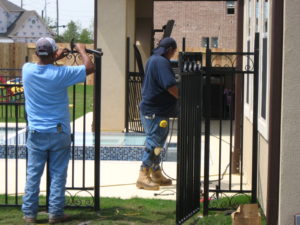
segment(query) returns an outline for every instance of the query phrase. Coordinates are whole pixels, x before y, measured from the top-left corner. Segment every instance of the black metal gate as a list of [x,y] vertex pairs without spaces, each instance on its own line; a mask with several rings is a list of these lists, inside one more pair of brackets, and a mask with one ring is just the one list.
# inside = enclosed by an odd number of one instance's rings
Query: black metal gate
[[144,75],[144,71],[142,59],[140,52],[135,44],[133,46],[136,63],[138,68],[139,72],[130,72],[129,66],[130,64],[130,38],[127,38],[127,60],[126,65],[127,63],[126,70],[126,94],[125,113],[126,111],[125,118],[125,128],[126,132],[132,131],[134,132],[143,133],[144,129],[141,122],[140,116],[139,105],[142,98],[142,86]]
[[[205,53],[181,53],[179,63],[181,79],[180,86],[180,115],[178,119],[178,141],[177,158],[178,162],[177,173],[177,200],[176,223],[180,225],[200,210],[200,199],[203,200],[203,215],[208,215],[209,210],[223,210],[236,208],[238,204],[232,201],[230,205],[226,204],[226,207],[214,200],[224,197],[232,198],[237,195],[247,195],[252,202],[256,202],[257,188],[257,145],[258,79],[259,35],[256,33],[255,42],[255,52],[212,52],[208,48]],[[233,163],[233,153],[234,145],[233,140],[234,103],[235,77],[240,76],[249,82],[249,77],[253,76],[253,114],[252,118],[253,122],[252,139],[252,179],[251,188],[244,188],[243,153],[243,139],[239,147],[241,150],[238,161],[239,167],[239,172],[238,185],[232,183],[234,175],[232,171]],[[212,157],[217,163],[216,179],[211,179],[210,169],[212,169],[210,164]],[[212,138],[217,139],[218,146],[212,146]],[[241,128],[241,132],[243,132],[243,119],[237,123]],[[227,176],[229,181],[223,182],[224,177],[229,169]],[[227,138],[226,141],[224,135],[226,125]],[[225,152],[224,146],[226,142],[228,152]],[[198,69],[200,63],[205,66]],[[201,117],[206,121],[201,124]],[[215,151],[214,157],[209,156]],[[200,130],[204,126],[204,133]],[[244,101],[240,103],[244,106]],[[242,87],[242,94],[244,90]]]
[[[70,100],[71,130],[72,142],[67,185],[66,190],[66,207],[91,207],[99,211],[100,203],[100,133],[101,111],[101,66],[102,52],[100,48],[99,50],[88,50],[89,55],[94,62],[96,67],[94,78],[94,85],[80,84],[75,85],[68,90]],[[0,195],[4,195],[0,199],[0,206],[20,206],[22,203],[21,197],[24,189],[26,174],[27,156],[26,139],[27,135],[26,128],[27,124],[24,106],[24,99],[21,74],[21,69],[0,69],[0,121],[1,125],[0,134],[0,163],[4,166],[0,173]],[[41,191],[41,195],[46,195],[46,199],[40,202],[40,206],[48,206],[49,186],[50,177],[47,170],[46,176],[42,178]],[[81,60],[77,52],[73,51],[67,57],[67,61],[69,65],[79,65]],[[87,125],[87,118],[88,107],[93,113],[93,132],[89,133],[86,131]],[[84,192],[86,197],[83,200],[79,198]],[[81,120],[76,119],[82,115]],[[93,173],[90,172],[93,167]],[[78,127],[82,128],[78,131]]]

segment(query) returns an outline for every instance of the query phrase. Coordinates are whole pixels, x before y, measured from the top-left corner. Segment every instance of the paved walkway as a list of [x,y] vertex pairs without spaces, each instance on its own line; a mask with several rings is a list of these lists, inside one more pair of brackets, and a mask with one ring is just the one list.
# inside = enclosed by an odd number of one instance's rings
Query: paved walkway
[[[140,162],[136,161],[100,161],[100,168],[101,173],[100,178],[100,193],[101,197],[131,198],[133,197],[148,198],[169,199],[176,200],[176,180],[171,187],[163,187],[158,191],[148,191],[137,189],[135,183],[139,172]],[[18,169],[16,170],[16,159],[8,159],[6,163],[5,159],[0,159],[0,195],[6,192],[5,188],[6,184],[6,176],[7,178],[7,192],[11,195],[15,195],[17,190],[17,195],[22,195],[24,191],[26,171],[25,159],[18,159]],[[219,160],[219,147],[220,139],[218,138],[217,123],[213,121],[212,126],[210,164],[210,179],[213,180],[217,179]],[[229,149],[230,139],[227,131],[229,126],[229,121],[224,123],[224,135],[221,140],[222,146],[222,158],[221,171],[224,172],[224,178],[222,181],[222,187],[228,187],[229,182],[228,169],[226,170],[229,160]],[[71,187],[73,183],[75,187],[83,187],[83,165],[82,161],[78,160],[74,162],[74,168],[71,160],[69,166],[67,187]],[[94,187],[94,162],[90,160],[85,162],[85,187]],[[174,162],[164,162],[163,167],[166,173],[171,177],[176,179],[177,164]],[[240,175],[232,175],[232,189],[239,189]],[[86,130],[91,132],[92,113],[87,113]],[[76,131],[79,132],[83,131],[83,119],[79,118],[76,122]],[[46,180],[44,174],[41,184],[41,192],[45,195],[46,185]],[[174,132],[171,141],[172,143],[177,142],[176,132]],[[243,189],[251,189],[244,179]],[[77,195],[87,196],[90,194],[86,192],[81,192]],[[176,160],[176,149],[172,148],[172,152]],[[214,188],[217,183],[212,181],[211,188]],[[202,176],[204,162],[201,163],[202,167]],[[5,172],[8,167],[7,175]],[[16,180],[16,174],[19,179]],[[175,124],[174,130],[177,129]],[[72,182],[73,176],[75,181]],[[18,187],[16,190],[16,183]],[[72,195],[77,194],[73,192]],[[203,153],[202,158],[204,160]]]

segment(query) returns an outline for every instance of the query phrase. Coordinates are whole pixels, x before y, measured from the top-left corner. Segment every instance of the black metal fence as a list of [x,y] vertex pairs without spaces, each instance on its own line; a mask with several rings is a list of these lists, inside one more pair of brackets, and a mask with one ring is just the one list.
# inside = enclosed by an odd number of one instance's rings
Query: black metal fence
[[[90,56],[95,63],[96,69],[94,76],[94,86],[90,86],[85,83],[75,85],[68,89],[70,101],[69,103],[71,119],[71,130],[72,142],[66,193],[67,198],[66,202],[66,206],[71,207],[91,207],[99,211],[100,203],[100,133],[101,111],[101,68],[102,50],[90,51]],[[26,175],[27,156],[26,139],[27,135],[26,128],[26,115],[24,107],[24,97],[20,71],[22,70],[2,69],[0,71],[0,139],[0,162],[5,166],[0,171],[0,195],[4,195],[0,199],[0,206],[20,206],[22,203],[21,196],[24,191]],[[46,200],[40,200],[40,206],[48,206],[48,202],[50,178],[47,170],[46,176],[42,177],[41,186],[41,195],[46,195]],[[70,64],[75,65],[79,64],[81,60],[77,52],[73,52],[67,56]],[[87,129],[91,129],[87,123],[87,116],[88,111],[92,111],[94,115],[88,115],[93,117],[93,132],[87,132]],[[79,196],[85,196],[84,200],[80,199]],[[92,104],[94,107],[87,107]],[[89,102],[92,98],[94,102]],[[14,70],[18,73],[13,74]]]
[[[197,212],[200,208],[200,199],[203,203],[203,214],[208,215],[209,210],[220,210],[233,209],[238,206],[233,197],[239,195],[245,195],[251,202],[256,202],[257,188],[257,116],[258,94],[258,76],[259,38],[257,33],[255,43],[255,52],[213,52],[209,49],[202,55],[206,55],[201,62],[202,67],[200,72],[197,71],[197,63],[198,59],[195,59],[195,53],[182,53],[179,62],[181,78],[180,89],[180,107],[181,111],[179,119],[177,160],[178,158],[177,179],[177,207],[176,218],[177,224],[181,224]],[[243,120],[236,122],[234,112],[235,106],[234,102],[235,79],[237,76],[249,78],[251,75],[253,78],[253,116],[252,120],[253,124],[252,137],[252,180],[250,188],[245,185],[244,174],[244,163],[243,140],[240,141],[238,161],[239,169],[239,174],[233,174],[233,166],[236,165],[234,154],[235,154],[234,137],[234,126],[240,126],[243,133]],[[225,196],[228,201],[214,201]],[[203,109],[203,115],[202,112],[194,113],[197,108]],[[241,105],[242,109],[244,105],[244,95],[243,95]],[[200,114],[205,121],[201,125]],[[204,133],[201,133],[201,126],[204,126]],[[215,165],[212,169],[212,160]],[[195,141],[205,140],[199,143]],[[201,197],[198,196],[201,189]],[[242,86],[242,93],[245,91]],[[199,58],[202,53],[198,53]],[[242,117],[244,119],[244,111]]]
[[[176,214],[176,220],[177,224],[181,224],[200,210],[200,206],[199,202],[200,198],[200,179],[201,169],[200,165],[201,159],[201,137],[202,103],[202,72],[201,68],[202,58],[202,54],[187,53],[181,53],[180,55],[179,64],[181,76],[180,89],[180,114],[178,120],[177,166],[177,191]],[[193,65],[187,62],[189,60],[194,61]]]
[[132,131],[141,133],[145,131],[144,130],[141,122],[139,108],[139,104],[142,99],[142,94],[141,94],[144,75],[143,63],[142,60],[141,55],[136,45],[133,45],[133,48],[136,62],[139,72],[130,72],[130,45],[130,40],[131,39],[127,38],[127,52],[126,83],[126,96],[125,113],[126,111],[125,120],[125,128],[126,132]]

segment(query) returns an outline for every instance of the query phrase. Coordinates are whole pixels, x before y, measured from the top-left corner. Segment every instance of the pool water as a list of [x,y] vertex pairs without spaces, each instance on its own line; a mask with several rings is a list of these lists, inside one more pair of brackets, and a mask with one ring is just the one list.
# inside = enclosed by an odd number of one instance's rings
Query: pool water
[[[2,127],[0,127],[0,144],[5,144],[6,134],[6,128]],[[7,128],[7,133],[8,139],[10,139],[14,137],[15,137],[16,133],[16,128],[9,128],[11,127]],[[22,128],[18,129],[20,131],[21,129]]]
[[[146,138],[144,134],[130,133],[102,133],[101,136],[100,140],[101,146],[143,146],[145,142],[145,138]],[[94,144],[94,133],[86,133],[85,137],[84,138],[84,133],[80,133],[76,132],[75,135],[74,140],[75,146],[82,146],[85,138],[85,145],[88,146],[93,146]]]
[[[100,140],[101,146],[143,146],[145,142],[145,135],[141,133],[142,134],[136,133],[101,133],[101,137]],[[77,146],[93,146],[94,144],[94,137],[95,137],[94,133],[88,132],[84,135],[84,133],[82,132],[76,132],[74,136],[74,145]],[[16,142],[16,129],[14,128],[9,128],[7,129],[8,133],[8,144],[13,146]],[[25,145],[26,141],[26,134],[25,129],[20,129],[18,132],[18,144],[21,145]],[[0,144],[5,144],[5,139],[6,137],[5,132],[5,128],[0,128]]]

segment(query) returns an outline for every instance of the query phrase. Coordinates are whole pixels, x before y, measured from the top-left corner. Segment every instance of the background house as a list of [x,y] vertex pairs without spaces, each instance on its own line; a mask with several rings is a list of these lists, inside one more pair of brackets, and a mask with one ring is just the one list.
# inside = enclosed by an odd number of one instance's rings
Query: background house
[[6,0],[0,0],[0,43],[27,42],[36,42],[38,38],[44,36],[48,36],[52,37],[53,33],[47,26],[44,22],[42,18],[34,11],[27,11],[10,2]]
[[[186,46],[192,48],[207,47],[207,39],[209,37],[210,47],[215,48],[232,49],[236,49],[237,10],[235,1],[224,1],[222,2],[214,1],[154,1],[154,29],[161,29],[163,25],[165,25],[168,20],[174,20],[175,24],[173,29],[172,36],[177,42],[180,47],[182,46],[182,38],[186,37]],[[155,36],[155,42],[158,42],[161,38],[161,34],[157,33]]]

